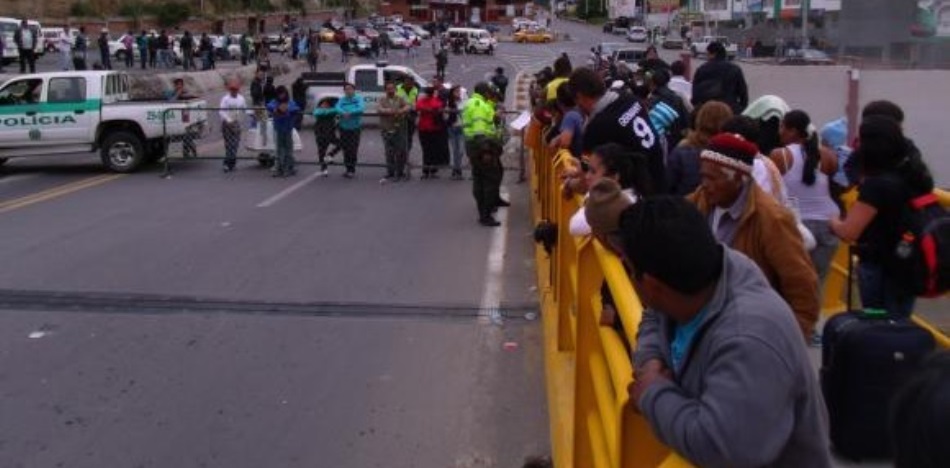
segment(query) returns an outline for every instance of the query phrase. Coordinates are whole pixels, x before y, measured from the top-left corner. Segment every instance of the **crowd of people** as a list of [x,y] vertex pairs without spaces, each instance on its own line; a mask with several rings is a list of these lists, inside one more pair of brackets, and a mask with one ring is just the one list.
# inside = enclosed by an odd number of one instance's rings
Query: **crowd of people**
[[[715,42],[708,47],[709,58],[689,81],[685,63],[664,63],[653,50],[633,74],[596,57],[591,66],[573,67],[566,54],[537,74],[532,97],[534,118],[546,125],[542,144],[574,155],[574,163],[561,175],[565,196],[584,195],[584,204],[569,222],[572,236],[594,236],[621,257],[645,309],[633,353],[635,384],[630,388],[631,402],[644,415],[659,439],[698,466],[831,466],[827,413],[806,346],[822,344],[818,327],[822,301],[822,285],[840,241],[852,244],[860,261],[857,272],[862,307],[883,310],[895,318],[909,317],[919,290],[912,275],[896,267],[895,248],[905,231],[909,200],[934,190],[934,181],[920,152],[904,132],[902,108],[890,101],[874,101],[863,108],[858,139],[847,142],[846,121],[840,119],[820,127],[803,109],[791,109],[779,96],[766,96],[751,102],[741,68],[727,60],[725,47]],[[604,287],[602,325],[621,328],[609,291]],[[839,203],[837,195],[855,187],[858,201],[846,208]],[[914,458],[907,447],[897,447],[898,457]],[[948,378],[944,359],[943,388]],[[904,433],[897,438],[914,445]],[[929,450],[947,451],[935,444]],[[914,406],[905,396],[903,406]]]
[[[421,180],[438,179],[442,170],[449,169],[451,180],[462,181],[466,159],[470,167],[479,223],[486,226],[500,225],[493,215],[498,208],[509,205],[499,194],[503,171],[500,158],[503,150],[504,96],[508,83],[503,69],[499,68],[486,80],[475,85],[471,94],[459,85],[445,86],[441,75],[434,76],[430,85],[422,89],[410,75],[385,84],[385,95],[378,100],[374,117],[379,117],[379,128],[385,156],[385,174],[379,183],[386,184],[411,180],[410,153],[417,139],[422,153]],[[222,134],[225,144],[224,173],[235,170],[239,144],[242,140],[242,114],[249,114],[253,131],[260,131],[258,124],[273,125],[275,153],[272,175],[276,178],[296,175],[293,134],[303,129],[305,120],[306,85],[302,75],[289,87],[275,86],[273,78],[259,69],[251,84],[249,102],[240,93],[240,84],[235,81],[230,83],[218,106]],[[345,83],[341,98],[325,98],[315,104],[311,113],[320,176],[327,177],[332,158],[342,152],[343,178],[354,179],[358,168],[364,117],[369,116],[364,98],[352,83]]]

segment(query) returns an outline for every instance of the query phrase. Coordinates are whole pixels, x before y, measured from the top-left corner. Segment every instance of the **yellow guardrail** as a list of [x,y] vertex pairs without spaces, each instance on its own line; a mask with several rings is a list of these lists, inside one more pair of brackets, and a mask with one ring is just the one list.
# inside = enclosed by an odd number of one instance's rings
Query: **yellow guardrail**
[[553,459],[556,467],[599,468],[644,467],[682,468],[691,466],[657,440],[645,420],[631,408],[627,389],[633,380],[632,363],[620,336],[611,328],[600,325],[601,303],[600,290],[604,280],[608,284],[623,326],[623,336],[634,348],[642,307],[618,258],[591,238],[573,238],[568,231],[568,218],[582,205],[579,197],[561,197],[559,176],[571,161],[571,155],[565,151],[554,153],[542,146],[542,130],[535,122],[526,135],[526,144],[532,155],[531,183],[534,221],[548,220],[557,224],[558,242],[550,255],[539,246],[536,252],[537,270],[545,333],[545,357]]
[[[600,325],[602,282],[607,282],[623,327],[623,334],[632,349],[636,348],[637,331],[642,314],[642,306],[618,258],[593,239],[572,237],[568,230],[569,218],[581,205],[581,197],[562,197],[560,175],[572,160],[567,151],[552,152],[542,144],[544,130],[534,120],[525,135],[525,143],[531,154],[532,211],[535,223],[546,220],[556,224],[558,233],[557,243],[549,255],[540,245],[536,249],[537,277],[544,329],[546,375],[552,451],[555,466],[561,468],[642,468],[646,467],[683,468],[693,466],[657,440],[643,417],[633,410],[627,390],[633,379],[632,363],[620,335],[611,328]],[[845,310],[844,294],[847,289],[847,249],[845,245],[838,252],[825,286],[824,314],[832,314]],[[942,347],[950,347],[950,338],[916,317],[917,321],[933,333]],[[938,193],[945,206],[950,205],[950,194]]]

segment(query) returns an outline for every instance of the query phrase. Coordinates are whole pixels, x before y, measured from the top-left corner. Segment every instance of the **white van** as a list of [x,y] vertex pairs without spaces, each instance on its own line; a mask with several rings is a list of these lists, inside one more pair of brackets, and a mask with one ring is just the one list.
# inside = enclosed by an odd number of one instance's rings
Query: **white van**
[[59,38],[64,32],[64,28],[58,27],[45,27],[41,29],[44,45],[44,50],[49,53],[57,52],[59,45]]
[[498,41],[486,29],[472,28],[449,28],[445,34],[451,41],[460,38],[464,39],[466,44],[465,50],[470,54],[478,53],[493,54]]
[[4,67],[18,60],[19,56],[19,52],[14,40],[14,34],[19,26],[20,21],[14,18],[0,17],[0,33],[3,37],[3,54],[2,59]]

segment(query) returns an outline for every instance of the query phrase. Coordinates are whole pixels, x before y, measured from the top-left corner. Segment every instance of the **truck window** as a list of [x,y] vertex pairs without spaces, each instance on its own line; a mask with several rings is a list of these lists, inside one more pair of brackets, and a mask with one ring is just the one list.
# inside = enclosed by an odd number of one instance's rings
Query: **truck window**
[[406,74],[400,71],[394,70],[384,70],[384,82],[393,82],[398,84],[403,82],[406,76]]
[[86,83],[84,78],[78,77],[72,77],[70,78],[54,78],[50,80],[47,102],[52,103],[80,103],[85,101],[86,97]]
[[378,77],[376,69],[367,69],[365,70],[357,70],[354,77],[354,84],[357,90],[364,92],[378,92],[382,91],[382,87],[378,82]]
[[42,79],[26,79],[13,82],[9,84],[0,90],[0,105],[13,105],[34,104],[40,102],[42,95],[43,83]]

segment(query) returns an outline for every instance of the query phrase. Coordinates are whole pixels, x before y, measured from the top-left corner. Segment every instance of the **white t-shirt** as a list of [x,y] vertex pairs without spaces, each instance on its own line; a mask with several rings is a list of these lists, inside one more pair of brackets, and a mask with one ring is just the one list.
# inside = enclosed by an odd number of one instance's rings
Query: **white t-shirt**
[[60,33],[58,40],[58,48],[60,52],[67,53],[71,51],[72,45],[71,39],[68,33],[64,31]]
[[21,29],[21,48],[25,50],[34,49],[35,43],[35,38],[32,30],[27,28],[28,29]]
[[238,122],[242,115],[248,112],[246,101],[241,94],[233,97],[229,93],[222,97],[219,106],[219,114],[223,121],[227,123],[231,123]]

